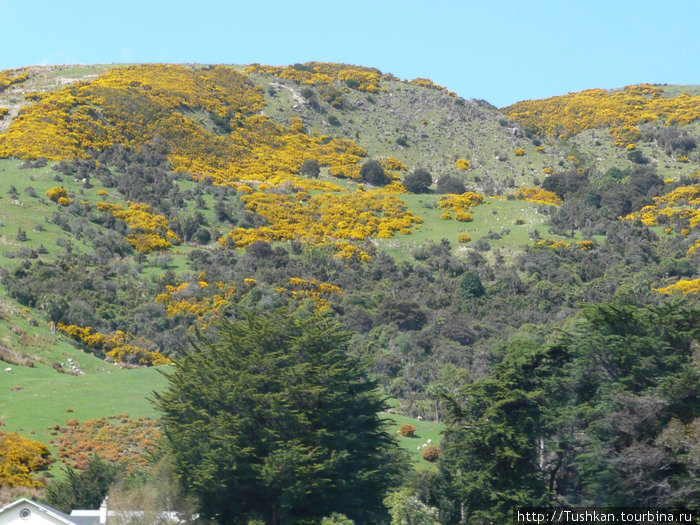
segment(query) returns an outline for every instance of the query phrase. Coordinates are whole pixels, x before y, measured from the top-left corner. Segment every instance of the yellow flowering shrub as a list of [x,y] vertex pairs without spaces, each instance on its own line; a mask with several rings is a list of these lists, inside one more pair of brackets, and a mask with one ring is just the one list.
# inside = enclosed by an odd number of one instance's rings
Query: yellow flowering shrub
[[471,236],[465,233],[460,233],[458,236],[458,242],[461,243],[467,243],[471,241]]
[[451,96],[456,97],[457,95],[443,86],[436,84],[429,79],[420,77],[407,81],[408,84],[414,85],[436,90],[441,91]]
[[125,239],[140,253],[149,253],[153,251],[164,250],[175,244],[180,244],[181,240],[173,231],[168,229],[168,221],[165,216],[153,213],[149,205],[128,202],[129,208],[127,209],[120,205],[101,201],[97,203],[98,211],[110,213],[117,218],[125,221],[131,232]]
[[0,72],[0,92],[4,91],[12,85],[21,83],[25,81],[29,78],[29,74],[19,72],[22,70],[4,70]]
[[470,169],[470,164],[468,160],[464,158],[460,158],[455,162],[457,169],[459,169],[465,171],[469,171]]
[[338,63],[306,62],[308,63],[289,66],[271,66],[256,64],[252,64],[246,68],[246,73],[255,73],[274,76],[285,79],[289,79],[301,84],[319,86],[332,84],[336,82],[341,82],[351,86],[360,91],[375,93],[379,90],[379,85],[383,76],[381,71],[377,69]]
[[381,158],[379,160],[380,165],[386,170],[391,171],[397,171],[404,172],[407,170],[407,166],[399,160],[393,157],[387,157]]
[[700,279],[695,279],[693,280],[681,280],[675,283],[664,288],[653,288],[653,290],[663,294],[671,295],[679,292],[685,295],[698,293],[700,290]]
[[464,211],[468,211],[472,208],[484,202],[484,195],[472,192],[466,192],[460,195],[454,194],[448,194],[441,197],[438,202],[438,206],[446,210],[457,212]]
[[67,198],[68,194],[66,189],[62,187],[54,187],[46,191],[46,194],[49,199],[55,202],[58,202],[59,198]]
[[339,259],[350,260],[354,260],[360,262],[368,261],[371,257],[371,256],[359,248],[346,241],[339,241],[341,242],[332,243],[334,247],[335,251],[334,257]]
[[323,241],[348,240],[360,240],[373,236],[387,238],[392,236],[397,232],[410,232],[411,228],[423,222],[421,218],[408,211],[401,200],[393,195],[374,191],[358,191],[353,194],[317,194],[306,200],[296,199],[294,195],[283,195],[259,192],[243,196],[242,199],[248,211],[254,212],[266,218],[270,225],[257,228],[234,228],[218,241],[224,246],[231,244],[237,247],[244,247],[258,240],[270,241],[295,240],[318,243]]
[[169,359],[158,352],[145,348],[151,344],[145,340],[135,338],[132,334],[118,330],[109,335],[94,331],[90,326],[83,328],[76,325],[65,325],[59,322],[57,328],[69,337],[82,343],[90,350],[102,352],[117,363],[136,364],[146,366],[156,366],[172,363]]
[[[327,137],[309,137],[297,123],[285,129],[260,113],[265,103],[261,92],[245,75],[225,66],[202,68],[157,64],[115,67],[93,81],[74,83],[57,91],[33,96],[35,103],[24,107],[5,133],[0,136],[0,157],[45,158],[56,160],[76,157],[85,158],[90,150],[100,151],[114,144],[139,147],[156,136],[161,136],[174,171],[191,173],[197,180],[209,179],[216,184],[245,185],[250,181],[263,181],[273,178],[293,178],[306,159],[314,159],[336,177],[359,178],[360,161],[367,153],[352,141]],[[217,121],[229,122],[231,133],[219,134],[209,131]]]
[[9,109],[5,107],[0,107],[0,119],[4,118],[9,112]]
[[338,287],[329,283],[293,277],[289,279],[286,287],[280,287],[279,290],[282,294],[287,294],[297,301],[301,302],[306,299],[310,299],[315,302],[317,310],[327,309],[331,305],[330,300],[333,296],[342,295],[342,290]]
[[668,125],[685,125],[700,119],[700,95],[684,93],[674,96],[664,96],[662,88],[646,84],[628,86],[619,91],[607,91],[600,89],[591,89],[576,93],[539,100],[527,100],[504,108],[505,114],[523,126],[537,130],[545,135],[562,137],[575,134],[586,129],[604,127],[608,127],[615,140],[616,145],[625,147],[636,142],[640,135],[637,125],[647,122],[663,121]]
[[700,239],[697,239],[693,245],[689,248],[687,252],[687,256],[690,256],[696,252],[700,253]]
[[560,198],[553,192],[538,188],[521,188],[517,190],[515,195],[516,199],[539,203],[549,205],[559,206],[562,202]]
[[[170,317],[181,315],[185,316],[190,315],[194,317],[204,329],[214,321],[221,318],[231,304],[232,298],[237,289],[235,283],[228,283],[218,282],[211,284],[203,280],[193,282],[185,282],[176,286],[166,285],[166,291],[155,297],[155,302],[163,304],[166,309],[166,315]],[[244,279],[244,286],[251,286],[256,283],[256,279]]]
[[564,240],[555,241],[550,239],[542,239],[535,242],[535,246],[538,246],[550,248],[557,250],[566,250],[571,249],[571,247],[575,245],[580,251],[588,251],[595,247],[595,242],[592,240],[584,240],[576,242],[568,242]]
[[517,156],[524,156],[525,154],[525,153],[524,149],[520,148],[515,148],[514,150],[514,154]]
[[31,487],[40,488],[45,487],[43,483],[33,479],[32,474],[38,471],[45,470],[52,461],[48,446],[40,442],[22,437],[15,433],[7,434],[0,432],[0,487]]
[[647,226],[657,226],[662,222],[675,225],[688,223],[689,231],[700,226],[700,185],[695,185],[678,187],[662,196],[654,197],[656,204],[646,206],[621,218],[627,220],[639,220]]

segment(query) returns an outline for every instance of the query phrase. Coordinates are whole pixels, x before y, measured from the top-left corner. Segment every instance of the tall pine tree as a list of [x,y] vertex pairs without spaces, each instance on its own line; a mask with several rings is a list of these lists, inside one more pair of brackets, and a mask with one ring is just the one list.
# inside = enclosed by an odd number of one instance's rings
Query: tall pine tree
[[269,314],[251,314],[241,321],[221,323],[216,341],[199,335],[194,349],[176,363],[166,390],[154,400],[161,412],[168,442],[185,485],[199,496],[203,516],[216,518],[220,523],[243,523],[251,519],[261,519],[270,524],[310,522],[337,511],[366,524],[385,513],[382,502],[386,489],[395,484],[401,463],[399,450],[378,413],[386,407],[363,363],[347,355],[349,336],[337,323],[321,313],[303,319],[282,309]]

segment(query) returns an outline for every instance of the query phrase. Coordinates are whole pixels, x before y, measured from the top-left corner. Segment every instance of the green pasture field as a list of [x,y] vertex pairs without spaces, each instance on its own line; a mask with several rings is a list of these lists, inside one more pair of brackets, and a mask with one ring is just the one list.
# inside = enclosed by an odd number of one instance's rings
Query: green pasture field
[[[422,445],[426,443],[428,439],[431,439],[433,445],[439,446],[442,438],[442,433],[446,427],[438,423],[427,421],[420,421],[416,419],[406,416],[384,413],[382,415],[391,421],[389,428],[389,432],[395,435],[399,445],[409,453],[413,466],[415,470],[422,470],[435,468],[434,464],[423,459],[421,455],[422,450]],[[395,433],[405,424],[412,424],[416,429],[413,437],[405,437]],[[417,449],[421,446],[421,450]]]

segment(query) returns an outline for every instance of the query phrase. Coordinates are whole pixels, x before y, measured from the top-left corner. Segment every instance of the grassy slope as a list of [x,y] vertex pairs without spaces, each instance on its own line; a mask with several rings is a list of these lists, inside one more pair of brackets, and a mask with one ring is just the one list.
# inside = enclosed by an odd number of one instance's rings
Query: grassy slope
[[[315,109],[302,101],[300,86],[290,81],[259,75],[250,75],[254,82],[264,88],[266,106],[265,113],[277,122],[288,123],[292,117],[300,117],[309,129],[324,134],[341,136],[357,141],[373,157],[393,156],[404,162],[411,169],[418,167],[428,168],[435,179],[446,174],[461,176],[468,184],[478,187],[477,179],[488,176],[497,181],[503,182],[512,177],[519,185],[530,185],[534,177],[543,177],[542,169],[555,165],[560,160],[559,152],[551,149],[547,154],[536,153],[534,146],[517,131],[515,124],[500,125],[505,116],[495,108],[472,101],[464,101],[463,105],[457,104],[455,98],[437,90],[394,82],[382,82],[388,92],[374,94],[370,97],[365,93],[346,89],[344,96],[350,109],[339,110],[320,100],[320,109]],[[455,162],[459,158],[467,158],[473,167],[470,172],[456,170]],[[523,148],[526,153],[522,158],[513,154],[514,148]],[[333,127],[327,121],[332,114],[341,124]],[[406,147],[397,144],[396,140],[404,135],[408,141]],[[275,95],[270,96],[269,86],[274,87]]]
[[[419,470],[435,468],[433,464],[427,461],[422,459],[421,450],[417,449],[427,442],[428,438],[432,440],[432,444],[439,446],[442,438],[442,433],[445,429],[444,425],[428,421],[421,421],[405,416],[393,414],[382,414],[392,421],[389,429],[390,433],[395,435],[401,448],[405,449],[408,453],[415,468]],[[396,431],[404,424],[412,424],[416,429],[413,437],[404,437],[396,434]]]

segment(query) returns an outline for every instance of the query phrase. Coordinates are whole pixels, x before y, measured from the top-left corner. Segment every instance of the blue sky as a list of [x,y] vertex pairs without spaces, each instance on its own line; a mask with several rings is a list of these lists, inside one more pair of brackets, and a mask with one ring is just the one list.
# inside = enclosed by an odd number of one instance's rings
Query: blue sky
[[689,84],[700,84],[700,0],[656,0],[460,1],[364,0],[346,1],[262,0],[258,1],[102,0],[0,0],[2,27],[0,69],[40,64],[137,62],[261,63],[279,65],[312,60],[350,63],[375,67],[402,78],[427,77],[467,98],[482,98],[500,107],[528,98],[540,98],[594,87],[611,88],[639,82]]

